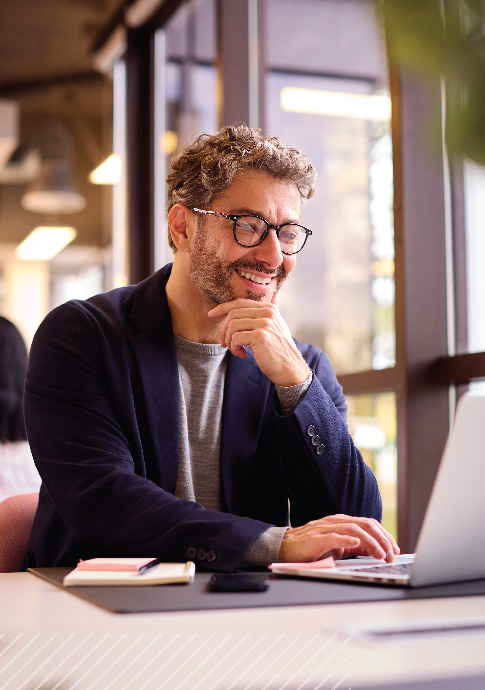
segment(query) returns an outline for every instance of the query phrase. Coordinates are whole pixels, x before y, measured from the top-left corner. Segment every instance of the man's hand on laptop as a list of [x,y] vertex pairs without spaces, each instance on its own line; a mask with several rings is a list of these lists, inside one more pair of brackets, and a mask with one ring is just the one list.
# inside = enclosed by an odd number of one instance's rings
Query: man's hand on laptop
[[400,551],[398,546],[391,534],[376,520],[371,518],[353,517],[341,514],[337,514],[312,521],[300,527],[288,529],[283,538],[278,557],[279,562],[306,562],[318,560],[331,555],[337,560],[349,556],[366,555],[392,563]]

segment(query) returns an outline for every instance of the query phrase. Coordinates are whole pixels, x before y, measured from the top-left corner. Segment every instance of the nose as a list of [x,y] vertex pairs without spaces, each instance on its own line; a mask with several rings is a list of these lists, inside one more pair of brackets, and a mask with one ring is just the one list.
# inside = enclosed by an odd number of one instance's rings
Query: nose
[[284,255],[283,255],[279,241],[274,228],[271,228],[262,243],[256,246],[254,257],[260,261],[266,264],[268,268],[276,268],[282,264]]

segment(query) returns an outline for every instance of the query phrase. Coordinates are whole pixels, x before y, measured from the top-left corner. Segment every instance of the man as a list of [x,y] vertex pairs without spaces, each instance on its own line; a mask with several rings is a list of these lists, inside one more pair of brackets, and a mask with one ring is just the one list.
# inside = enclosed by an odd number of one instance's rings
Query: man
[[167,561],[194,560],[200,569],[230,571],[243,567],[264,567],[273,561],[315,560],[327,554],[365,553],[392,561],[399,548],[380,524],[381,504],[376,481],[349,436],[345,422],[345,401],[328,359],[318,348],[295,342],[278,310],[278,294],[310,232],[300,225],[301,203],[313,193],[315,170],[305,155],[244,126],[226,128],[213,136],[204,135],[184,148],[173,160],[168,182],[169,241],[174,251],[174,262],[138,285],[115,290],[86,301],[71,301],[50,313],[34,338],[26,384],[25,411],[29,440],[44,484],[28,551],[28,566],[74,565],[78,560],[96,556],[155,556]]

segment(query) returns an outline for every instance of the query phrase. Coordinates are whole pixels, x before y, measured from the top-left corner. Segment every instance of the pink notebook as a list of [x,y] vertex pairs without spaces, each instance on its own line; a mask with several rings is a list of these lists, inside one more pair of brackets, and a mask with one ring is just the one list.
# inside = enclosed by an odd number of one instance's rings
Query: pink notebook
[[138,571],[150,563],[157,560],[154,558],[123,558],[96,558],[78,561],[77,570],[88,571]]
[[277,568],[279,570],[284,569],[292,570],[297,569],[301,570],[310,569],[321,569],[332,568],[336,565],[332,556],[316,561],[312,562],[292,563],[274,563],[269,566],[270,569]]

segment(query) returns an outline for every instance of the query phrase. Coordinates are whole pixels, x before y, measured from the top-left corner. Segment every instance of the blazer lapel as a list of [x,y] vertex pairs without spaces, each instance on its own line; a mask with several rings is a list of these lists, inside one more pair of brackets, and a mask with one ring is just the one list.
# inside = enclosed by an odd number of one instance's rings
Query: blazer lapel
[[146,415],[158,462],[158,467],[162,486],[171,493],[175,492],[178,463],[179,441],[179,385],[176,350],[169,347],[172,344],[155,337],[151,334],[144,333],[131,337],[130,340],[137,363],[145,399]]
[[249,461],[257,446],[262,421],[271,383],[261,372],[251,352],[250,350],[244,359],[238,358],[230,354],[225,385],[221,440],[221,463],[222,479],[226,508],[231,512],[238,513],[237,496],[242,494],[241,487],[245,486]]
[[178,463],[180,414],[179,407],[179,385],[177,357],[170,313],[165,292],[165,284],[170,270],[164,269],[136,286],[129,318],[136,330],[129,338],[137,365],[145,401],[146,419],[153,442],[162,487],[171,493],[175,493]]

